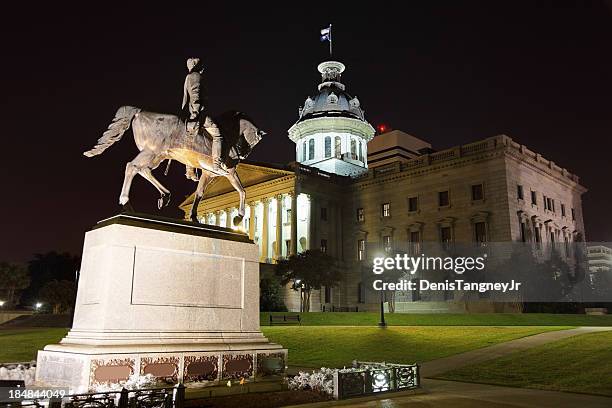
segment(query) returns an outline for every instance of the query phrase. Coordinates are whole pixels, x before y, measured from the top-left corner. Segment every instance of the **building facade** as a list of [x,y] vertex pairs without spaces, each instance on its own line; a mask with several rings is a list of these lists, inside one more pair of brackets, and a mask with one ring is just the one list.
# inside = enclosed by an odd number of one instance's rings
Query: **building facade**
[[[581,196],[586,190],[575,175],[504,135],[491,137],[472,143],[435,152],[428,142],[397,130],[374,136],[374,130],[367,121],[358,101],[348,95],[339,81],[339,74],[345,69],[341,63],[331,62],[318,65],[323,79],[317,96],[308,99],[299,112],[299,120],[289,129],[289,136],[296,144],[296,161],[283,166],[253,163],[239,164],[238,172],[245,187],[248,205],[242,228],[259,246],[262,265],[273,264],[282,258],[309,249],[318,248],[337,258],[346,267],[341,285],[312,294],[310,310],[374,310],[379,302],[378,295],[368,290],[362,275],[363,266],[376,252],[403,251],[413,252],[427,242],[448,243],[532,242],[538,245],[584,240]],[[218,178],[210,187],[198,209],[198,217],[205,223],[231,227],[230,221],[237,212],[238,195],[225,179]],[[299,293],[286,287],[285,302],[289,310],[299,310]],[[408,311],[421,307],[420,301],[408,299],[403,306]],[[449,304],[442,302],[425,306],[444,310]],[[181,204],[187,215],[193,197]]]

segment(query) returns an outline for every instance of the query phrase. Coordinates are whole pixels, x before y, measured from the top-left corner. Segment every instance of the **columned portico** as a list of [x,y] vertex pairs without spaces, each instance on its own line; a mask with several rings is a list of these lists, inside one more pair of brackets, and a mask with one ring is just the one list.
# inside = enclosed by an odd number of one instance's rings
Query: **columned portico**
[[282,258],[283,243],[282,224],[282,216],[283,212],[282,211],[284,194],[280,194],[276,196],[276,244],[274,250],[275,251],[274,256],[274,260],[277,261]]
[[291,224],[290,229],[291,233],[290,250],[290,254],[288,255],[293,255],[297,254],[297,224],[298,220],[297,215],[298,210],[297,203],[297,196],[296,192],[290,192],[291,202],[291,221],[290,219]]
[[270,200],[267,198],[262,199],[263,205],[263,219],[262,228],[261,251],[261,262],[267,262],[268,256],[268,224],[269,204]]

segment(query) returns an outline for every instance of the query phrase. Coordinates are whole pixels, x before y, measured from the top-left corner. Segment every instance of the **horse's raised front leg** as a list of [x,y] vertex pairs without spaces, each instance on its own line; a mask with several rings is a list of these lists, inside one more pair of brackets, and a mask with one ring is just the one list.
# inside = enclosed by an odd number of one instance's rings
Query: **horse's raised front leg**
[[233,226],[238,226],[242,221],[245,214],[245,204],[246,194],[236,171],[236,167],[228,170],[228,174],[225,176],[238,193],[239,194],[240,202],[238,212],[238,216],[234,217],[233,222]]
[[204,171],[203,171],[201,176],[198,182],[198,185],[195,192],[194,200],[191,207],[190,217],[193,222],[198,222],[197,216],[197,212],[198,206],[203,196],[206,189],[210,183],[214,179]]
[[131,161],[126,164],[124,180],[119,200],[120,205],[125,206],[129,200],[129,193],[134,176],[139,173],[142,169],[147,168],[155,161],[156,154],[149,150],[143,150]]

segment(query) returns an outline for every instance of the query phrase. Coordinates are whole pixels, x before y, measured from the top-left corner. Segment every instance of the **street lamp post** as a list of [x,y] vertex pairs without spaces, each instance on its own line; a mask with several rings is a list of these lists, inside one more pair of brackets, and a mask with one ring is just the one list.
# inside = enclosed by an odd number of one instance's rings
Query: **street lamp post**
[[385,321],[384,310],[384,291],[380,289],[380,320],[378,324],[378,327],[383,328],[385,328],[387,325]]

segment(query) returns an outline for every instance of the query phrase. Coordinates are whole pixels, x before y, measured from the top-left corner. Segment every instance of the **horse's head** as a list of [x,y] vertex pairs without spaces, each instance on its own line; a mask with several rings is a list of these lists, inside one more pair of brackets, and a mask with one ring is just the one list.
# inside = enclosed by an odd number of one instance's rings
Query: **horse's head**
[[249,155],[252,150],[261,140],[266,133],[266,132],[260,130],[251,122],[245,119],[242,119],[240,129],[241,127],[240,137],[237,143],[236,147],[239,153],[240,159],[245,159]]
[[261,141],[261,140],[266,134],[267,133],[262,130],[260,130],[253,126],[253,128],[243,133],[245,140],[249,145],[251,149]]

